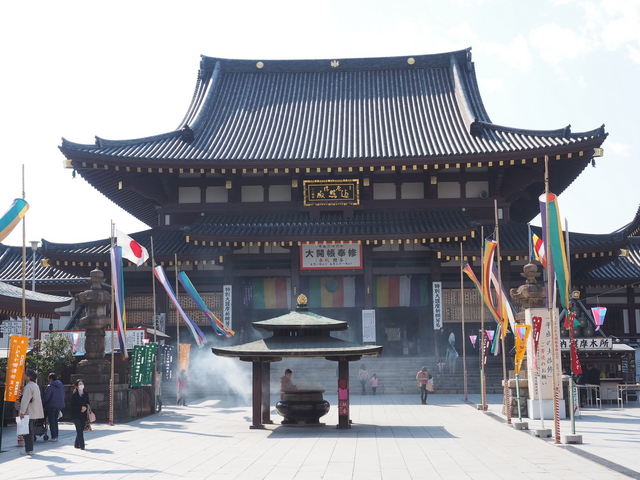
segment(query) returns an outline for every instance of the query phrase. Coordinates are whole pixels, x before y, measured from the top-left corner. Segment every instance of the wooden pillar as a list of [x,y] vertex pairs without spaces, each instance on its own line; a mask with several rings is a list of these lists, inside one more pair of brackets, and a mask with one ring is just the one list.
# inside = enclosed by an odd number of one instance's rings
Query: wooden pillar
[[266,361],[262,363],[262,394],[261,392],[262,398],[262,424],[272,424],[273,422],[270,418],[270,368],[271,362]]
[[349,362],[345,359],[340,359],[338,362],[338,422],[337,429],[346,429],[350,428],[349,393]]
[[373,309],[373,270],[372,253],[373,247],[370,245],[362,244],[363,254],[363,273],[365,288],[365,309]]
[[252,411],[253,422],[249,429],[262,429],[264,427],[261,421],[262,389],[262,367],[263,363],[260,359],[252,362]]

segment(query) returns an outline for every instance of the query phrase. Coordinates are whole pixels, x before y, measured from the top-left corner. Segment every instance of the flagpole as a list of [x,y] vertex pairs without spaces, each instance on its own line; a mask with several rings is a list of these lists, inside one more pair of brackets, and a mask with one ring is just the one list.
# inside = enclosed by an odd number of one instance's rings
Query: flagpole
[[[553,344],[552,355],[552,377],[553,399],[554,421],[554,435],[556,444],[560,443],[559,395],[558,394],[556,357],[557,337],[557,325],[555,319],[554,308],[555,304],[552,292],[552,281],[547,281],[548,312],[552,333],[552,340]],[[550,240],[550,219],[549,184],[548,155],[545,155],[545,212],[546,216],[545,251],[547,258],[547,266],[551,267],[553,264],[552,252]]]
[[[538,405],[541,424],[541,429],[545,430],[544,419],[544,414],[541,381],[540,373],[538,367],[539,342],[536,347],[535,337],[536,333],[532,326],[533,331],[532,338],[533,347],[532,352],[534,367],[534,372],[538,395]],[[531,225],[528,222],[528,235],[527,240],[529,247],[529,255],[530,263],[533,263],[533,260],[536,254],[532,239]],[[544,276],[547,277],[546,269],[543,269]],[[542,265],[542,258],[540,258],[540,262]]]
[[[503,363],[504,395],[507,423],[511,425],[511,410],[509,390],[509,381],[507,373],[505,343],[507,329],[505,326],[505,319],[501,318],[504,313],[503,308],[500,308],[501,332],[502,359]],[[498,283],[498,288],[497,297],[499,300],[498,305],[502,305],[502,298],[501,260],[498,215],[497,199],[494,199],[495,236],[496,244]]]
[[[26,336],[26,216],[22,218],[22,326],[21,324],[22,332],[22,336]],[[25,186],[24,163],[22,166],[22,198],[24,201],[26,196],[25,191]]]
[[[179,399],[179,392],[177,387],[177,383],[180,373],[180,360],[181,362],[180,353],[180,343],[179,322],[180,318],[178,309],[176,306],[176,343],[177,347],[178,367],[178,374],[176,378],[176,404]],[[175,277],[175,292],[176,300],[178,300],[179,291],[178,290],[178,264],[177,253],[174,253]]]
[[[572,333],[570,336],[570,347],[569,351],[570,361],[570,370],[568,390],[570,411],[570,416],[572,435],[576,435],[575,424],[574,399],[573,390],[573,371],[574,367],[573,356],[574,349],[573,343],[574,341]],[[570,249],[568,221],[565,218],[565,240],[569,280],[571,277]],[[570,328],[574,328],[572,324]],[[566,313],[569,315],[570,311]]]
[[464,288],[464,268],[463,245],[460,241],[460,283],[461,305],[462,333],[463,368],[463,380],[464,388],[465,402],[468,401],[468,390],[467,375],[466,352],[466,338],[465,329]]
[[157,316],[156,294],[155,279],[155,266],[156,268],[155,260],[154,243],[153,236],[150,237],[151,249],[151,259],[152,269],[151,273],[152,285],[153,319],[154,333],[154,342],[156,345],[156,350],[154,370],[155,403],[154,404],[156,413],[158,410],[158,405],[161,405],[160,399],[161,397],[161,377],[159,374],[159,352],[160,350],[157,341],[157,330],[159,326]]
[[[114,323],[115,297],[113,277],[114,265],[111,263],[111,332],[111,359],[110,380],[109,391],[110,389],[109,402],[109,425],[114,427],[114,363],[115,359],[114,352],[115,348],[114,335],[115,324]],[[110,243],[110,249],[114,249],[114,238],[115,226],[112,220],[111,222]]]
[[480,352],[481,378],[481,390],[482,410],[487,411],[486,392],[486,383],[485,360],[486,356],[485,337],[486,333],[484,324],[485,316],[485,305],[482,297],[484,290],[485,268],[483,258],[484,260],[484,226],[481,226],[481,245],[480,249],[481,269],[481,277],[482,285],[481,283],[482,293],[480,294],[481,318],[481,348]]

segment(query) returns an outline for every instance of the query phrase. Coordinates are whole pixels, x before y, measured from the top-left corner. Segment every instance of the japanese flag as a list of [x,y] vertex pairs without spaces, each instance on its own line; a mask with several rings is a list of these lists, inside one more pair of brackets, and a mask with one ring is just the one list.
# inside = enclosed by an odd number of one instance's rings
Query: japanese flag
[[127,259],[138,266],[141,266],[149,257],[148,251],[143,246],[127,235],[116,229],[116,245],[122,247],[122,257]]

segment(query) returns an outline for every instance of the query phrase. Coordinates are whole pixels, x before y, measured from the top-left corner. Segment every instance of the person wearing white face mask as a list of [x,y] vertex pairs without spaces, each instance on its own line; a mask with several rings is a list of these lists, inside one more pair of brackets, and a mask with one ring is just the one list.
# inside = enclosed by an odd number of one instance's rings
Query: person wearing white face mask
[[76,430],[75,448],[83,450],[85,449],[85,445],[83,433],[87,417],[87,412],[90,406],[88,393],[84,391],[84,382],[79,378],[75,383],[75,387],[72,396],[71,403],[72,417]]

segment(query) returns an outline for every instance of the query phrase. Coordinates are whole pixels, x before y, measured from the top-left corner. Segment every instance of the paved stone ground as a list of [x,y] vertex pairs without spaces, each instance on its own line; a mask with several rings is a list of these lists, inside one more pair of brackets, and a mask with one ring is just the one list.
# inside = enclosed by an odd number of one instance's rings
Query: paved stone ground
[[[461,395],[430,395],[428,406],[419,405],[419,395],[353,396],[351,400],[352,429],[337,431],[336,397],[326,395],[333,408],[323,419],[327,426],[305,428],[270,425],[263,430],[249,430],[251,411],[249,401],[235,397],[214,397],[197,400],[185,407],[168,406],[159,414],[116,426],[99,424],[85,435],[87,446],[83,452],[72,447],[75,434],[72,424],[63,424],[58,443],[36,441],[34,457],[21,457],[16,442],[15,427],[4,428],[0,468],[1,478],[22,479],[56,478],[109,479],[251,479],[286,480],[389,479],[599,479],[640,478],[640,405],[627,408],[608,407],[601,410],[586,410],[577,422],[577,433],[583,435],[583,445],[556,445],[553,440],[532,436],[531,429],[540,428],[539,421],[529,421],[530,431],[518,431],[507,424],[501,413],[501,395],[489,395],[489,412],[478,411],[479,395],[471,395],[467,403]],[[562,421],[561,434],[571,433],[568,421]],[[271,418],[278,423],[280,418],[274,411]],[[545,427],[553,429],[553,423],[547,420]]]

